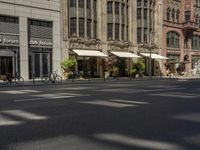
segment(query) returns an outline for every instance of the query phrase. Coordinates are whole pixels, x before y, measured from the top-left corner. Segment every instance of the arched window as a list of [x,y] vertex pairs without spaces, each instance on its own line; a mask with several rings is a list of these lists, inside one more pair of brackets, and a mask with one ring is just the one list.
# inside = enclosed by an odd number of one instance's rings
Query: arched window
[[167,11],[167,21],[170,21],[170,8],[168,8]]
[[175,32],[168,32],[167,35],[167,47],[175,48],[179,48],[179,34]]
[[195,49],[200,50],[200,36],[196,35],[194,35],[192,39],[192,49]]

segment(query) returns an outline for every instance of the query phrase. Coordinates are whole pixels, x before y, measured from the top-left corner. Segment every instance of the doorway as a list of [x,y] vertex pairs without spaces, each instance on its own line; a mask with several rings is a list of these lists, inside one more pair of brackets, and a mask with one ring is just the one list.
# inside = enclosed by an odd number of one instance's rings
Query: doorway
[[11,74],[12,76],[13,72],[13,57],[0,57],[0,75],[2,75]]
[[30,78],[40,78],[44,76],[47,76],[51,71],[51,56],[50,52],[45,52],[41,53],[37,52],[33,52],[30,58],[29,59],[29,67],[30,71],[29,69]]

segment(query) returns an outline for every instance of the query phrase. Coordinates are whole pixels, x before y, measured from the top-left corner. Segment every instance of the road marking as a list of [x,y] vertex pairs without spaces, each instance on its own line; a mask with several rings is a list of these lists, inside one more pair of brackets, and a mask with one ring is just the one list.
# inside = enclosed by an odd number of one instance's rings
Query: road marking
[[150,92],[165,91],[181,90],[183,90],[186,88],[170,88],[168,89],[104,89],[96,90],[94,91],[107,92],[120,93],[131,94],[135,93]]
[[182,120],[196,122],[200,122],[200,113],[186,113],[188,114],[184,114],[172,116],[172,118]]
[[180,79],[176,81],[180,82],[187,82],[189,80],[183,79]]
[[30,95],[31,97],[35,97],[33,98],[29,98],[19,99],[15,99],[12,101],[17,102],[32,101],[48,100],[51,99],[59,99],[70,98],[74,97],[87,96],[91,96],[87,94],[68,93],[57,93],[55,94],[42,94],[34,95]]
[[110,101],[119,102],[133,104],[142,104],[140,105],[151,104],[148,102],[136,101],[126,100],[114,99],[110,99]]
[[169,92],[171,93],[163,93],[151,94],[149,95],[158,96],[168,97],[183,98],[187,98],[185,99],[190,98],[195,98],[200,97],[200,95],[196,94],[192,94],[182,93],[177,93],[173,92],[175,93]]
[[14,125],[18,125],[24,123],[21,121],[11,120],[11,119],[1,114],[0,115],[0,126],[5,126]]
[[76,96],[56,96],[52,97],[42,97],[34,98],[20,99],[14,99],[14,102],[19,102],[32,101],[38,101],[43,100],[56,99],[69,98],[74,97]]
[[0,111],[4,114],[10,115],[14,116],[29,120],[43,120],[48,119],[48,117],[39,115],[32,113],[22,110],[7,110],[3,111]]
[[21,94],[34,93],[38,93],[42,91],[32,90],[12,90],[10,91],[0,91],[0,93],[11,94]]
[[82,103],[87,104],[98,105],[110,107],[120,108],[129,107],[136,107],[137,105],[130,104],[126,104],[114,102],[102,100],[99,100],[95,101],[83,101],[78,103]]
[[132,146],[134,150],[135,149],[134,147],[149,149],[158,150],[186,150],[185,148],[179,145],[172,143],[159,141],[155,141],[146,139],[142,139],[134,137],[131,137],[126,135],[111,133],[100,133],[98,134],[94,134],[93,136],[98,139],[111,142],[117,143],[125,145]]
[[68,87],[64,88],[59,88],[59,90],[87,90],[94,89],[94,87]]

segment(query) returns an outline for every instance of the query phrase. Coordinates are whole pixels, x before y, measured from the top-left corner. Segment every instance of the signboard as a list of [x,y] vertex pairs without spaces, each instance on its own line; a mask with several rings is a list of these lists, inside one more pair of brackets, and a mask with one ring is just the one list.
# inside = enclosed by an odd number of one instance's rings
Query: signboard
[[15,38],[11,39],[13,38],[2,37],[4,38],[0,37],[0,45],[13,46],[19,46],[19,42],[20,44],[19,39],[13,39]]
[[[19,36],[4,35],[0,35],[0,45],[7,46],[19,46],[20,44]],[[31,38],[29,41],[29,46],[32,47],[44,47],[51,48],[53,47],[53,43],[52,39],[45,39],[35,38]]]
[[53,47],[53,43],[52,39],[43,39],[35,38],[31,38],[29,42],[30,47],[45,47],[52,48]]

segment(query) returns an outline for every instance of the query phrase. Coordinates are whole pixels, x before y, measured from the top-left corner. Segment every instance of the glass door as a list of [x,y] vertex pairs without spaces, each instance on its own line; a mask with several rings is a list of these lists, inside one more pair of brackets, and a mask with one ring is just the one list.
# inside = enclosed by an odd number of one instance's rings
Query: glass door
[[32,56],[32,68],[33,76],[36,78],[40,78],[44,76],[47,76],[50,71],[50,54],[49,52],[47,53],[33,53]]
[[0,73],[1,75],[5,75],[9,73],[9,74],[13,74],[13,57],[0,57]]

